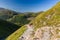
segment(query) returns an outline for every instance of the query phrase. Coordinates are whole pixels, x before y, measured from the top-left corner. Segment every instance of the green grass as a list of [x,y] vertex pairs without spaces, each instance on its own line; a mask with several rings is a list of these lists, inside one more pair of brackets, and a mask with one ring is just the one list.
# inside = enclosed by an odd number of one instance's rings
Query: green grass
[[9,36],[4,40],[17,40],[24,32],[27,28],[26,26],[23,26],[20,28]]

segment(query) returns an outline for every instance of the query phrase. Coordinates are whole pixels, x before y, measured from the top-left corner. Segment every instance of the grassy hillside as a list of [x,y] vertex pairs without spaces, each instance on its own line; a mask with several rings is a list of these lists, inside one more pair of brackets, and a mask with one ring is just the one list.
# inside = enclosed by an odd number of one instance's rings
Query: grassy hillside
[[27,28],[26,26],[23,26],[17,30],[5,39],[6,40],[17,40],[24,32]]
[[2,40],[6,38],[8,36],[19,28],[20,28],[20,27],[16,25],[6,21],[0,19],[0,40]]
[[[27,24],[32,20],[27,20],[27,18],[34,17],[34,18],[41,13],[43,12],[39,12],[37,13],[33,14],[35,13],[29,13],[17,15],[15,16],[11,19],[9,19],[10,22],[15,23],[18,25],[22,26],[22,27],[17,30],[9,36],[5,39],[7,40],[17,40],[19,36],[21,36],[27,28],[28,27],[24,26],[21,25]],[[13,37],[14,37],[14,38],[13,39]]]
[[25,14],[21,14],[17,15],[12,17],[14,18],[10,18],[8,21],[18,25],[21,26],[26,24],[30,22],[30,20],[27,20],[26,16],[25,15]]
[[60,2],[57,3],[57,4],[50,9],[43,13],[37,16],[31,23],[33,23],[33,24],[35,28],[36,29],[40,27],[48,25],[49,26],[58,26],[60,23]]

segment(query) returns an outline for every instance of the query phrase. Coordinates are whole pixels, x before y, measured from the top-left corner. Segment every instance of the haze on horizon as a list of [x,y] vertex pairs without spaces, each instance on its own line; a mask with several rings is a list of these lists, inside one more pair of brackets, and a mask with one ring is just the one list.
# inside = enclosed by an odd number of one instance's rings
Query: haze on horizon
[[58,0],[0,0],[0,7],[3,8],[14,10],[20,12],[35,12],[44,11],[49,9],[53,6],[58,2],[60,1]]

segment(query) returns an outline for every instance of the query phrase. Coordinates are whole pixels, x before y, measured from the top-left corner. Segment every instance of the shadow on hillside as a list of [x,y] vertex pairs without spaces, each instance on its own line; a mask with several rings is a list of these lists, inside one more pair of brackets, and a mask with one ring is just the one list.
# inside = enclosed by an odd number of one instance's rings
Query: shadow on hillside
[[15,31],[19,28],[22,26],[18,26],[12,23],[5,21],[0,19],[0,40],[3,40]]

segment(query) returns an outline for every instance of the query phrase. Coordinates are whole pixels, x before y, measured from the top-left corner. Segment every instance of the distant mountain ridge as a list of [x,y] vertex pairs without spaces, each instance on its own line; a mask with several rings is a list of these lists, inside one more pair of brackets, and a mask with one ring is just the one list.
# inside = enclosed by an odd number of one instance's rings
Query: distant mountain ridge
[[9,10],[4,8],[0,8],[0,18],[5,20],[10,18],[13,17],[13,16],[18,14],[19,13],[11,10]]
[[37,16],[39,13],[29,12],[24,13],[18,12],[11,10],[3,8],[0,8],[0,19],[2,19],[13,23],[21,26],[26,24],[30,22],[33,18]]

